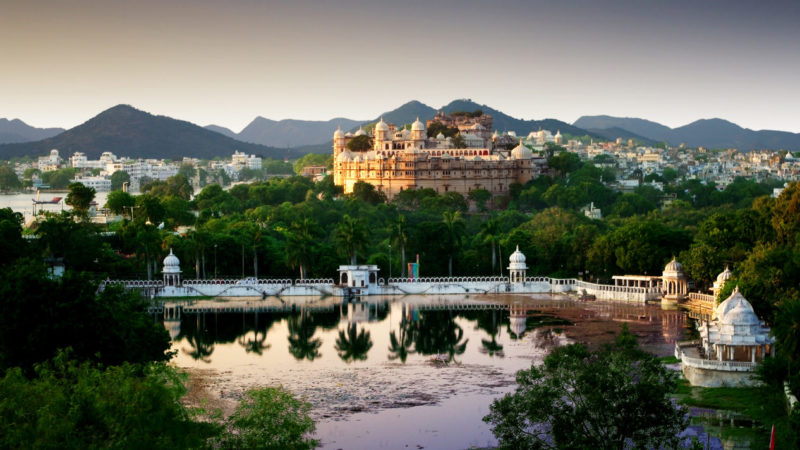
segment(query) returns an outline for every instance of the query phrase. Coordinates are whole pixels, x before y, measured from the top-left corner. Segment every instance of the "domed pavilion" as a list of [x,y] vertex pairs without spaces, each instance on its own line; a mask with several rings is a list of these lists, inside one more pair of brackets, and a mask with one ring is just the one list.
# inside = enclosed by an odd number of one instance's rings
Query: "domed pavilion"
[[163,259],[163,271],[162,269],[164,286],[172,286],[176,287],[181,286],[180,273],[181,275],[180,263],[179,259],[173,253],[172,249],[170,249],[170,253]]
[[525,255],[520,251],[517,245],[515,252],[512,253],[509,258],[509,264],[508,268],[509,274],[509,278],[512,283],[524,283],[526,280],[526,276],[527,268]]
[[751,305],[736,287],[731,295],[716,307],[710,322],[701,323],[698,330],[702,340],[676,344],[676,356],[682,360],[683,373],[692,385],[711,387],[726,386],[746,386],[758,383],[752,378],[756,365],[766,356],[774,353],[774,337],[770,336],[770,330],[756,315]]
[[676,303],[687,298],[688,293],[688,281],[682,266],[674,257],[665,267],[662,277],[663,301]]

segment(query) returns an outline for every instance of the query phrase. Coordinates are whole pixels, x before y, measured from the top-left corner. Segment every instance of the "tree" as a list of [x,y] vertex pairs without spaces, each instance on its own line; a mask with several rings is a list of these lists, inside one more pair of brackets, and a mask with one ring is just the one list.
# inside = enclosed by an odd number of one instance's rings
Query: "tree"
[[125,183],[130,183],[131,178],[128,172],[122,170],[118,170],[113,173],[110,178],[111,184],[111,190],[113,191],[122,190]]
[[120,214],[131,213],[131,208],[135,205],[136,201],[134,197],[127,192],[117,190],[109,192],[105,206],[107,208],[114,214]]
[[396,247],[399,247],[401,259],[401,277],[405,279],[406,273],[406,246],[408,242],[408,227],[406,217],[401,214],[397,218],[391,225],[391,229],[390,231],[392,242]]
[[367,151],[371,149],[372,145],[371,138],[367,135],[361,135],[355,137],[349,141],[346,145],[349,150],[356,152]]
[[487,210],[486,203],[491,197],[491,195],[489,191],[485,189],[475,189],[468,192],[468,198],[472,201],[477,205],[479,211],[484,212]]
[[213,424],[192,421],[190,412],[180,402],[185,391],[180,376],[175,369],[165,364],[136,365],[126,364],[119,366],[105,367],[68,360],[68,353],[61,353],[51,362],[37,366],[37,378],[27,379],[19,368],[8,370],[0,381],[0,446],[6,448],[201,448],[207,439],[219,433],[219,428]]
[[360,180],[354,184],[351,196],[354,198],[366,203],[374,204],[385,203],[386,201],[386,195],[381,191],[377,191],[374,185],[364,181]]
[[442,237],[444,241],[444,246],[448,252],[448,276],[452,276],[452,270],[453,254],[460,248],[463,237],[466,231],[464,221],[461,216],[460,212],[445,211],[443,214],[444,234]]
[[11,167],[4,164],[0,166],[0,191],[6,192],[19,189],[22,185],[18,177]]
[[596,448],[601,449],[624,448],[677,448],[679,440],[678,434],[687,426],[686,412],[672,403],[670,395],[676,387],[676,376],[654,357],[641,352],[626,338],[621,338],[616,347],[590,353],[581,343],[555,349],[545,360],[544,365],[517,372],[517,391],[492,402],[489,414],[483,420],[490,423],[501,448]]
[[315,254],[317,237],[319,233],[319,226],[313,219],[305,218],[303,220],[292,224],[288,231],[285,232],[287,240],[286,257],[288,262],[292,268],[298,268],[300,273],[300,280],[306,279],[307,274],[307,270],[311,263]]
[[72,183],[68,185],[69,191],[65,200],[68,205],[72,206],[74,210],[85,214],[89,209],[91,203],[94,199],[96,192],[94,188],[89,188],[80,183]]
[[295,398],[289,391],[282,387],[269,387],[249,390],[227,422],[231,431],[221,439],[221,448],[279,449],[313,449],[320,443],[309,436],[315,431],[315,425],[309,414],[312,404]]
[[777,349],[788,358],[791,363],[795,364],[800,362],[800,299],[785,299],[779,304],[775,313],[775,322],[773,328],[773,333],[776,339]]
[[366,247],[367,231],[363,223],[360,219],[355,219],[345,213],[335,231],[335,237],[340,246],[342,252],[349,257],[351,266],[357,264],[357,256],[359,251],[364,251]]
[[497,253],[496,248],[501,235],[499,226],[500,224],[496,218],[490,218],[481,225],[481,230],[479,235],[484,243],[490,244],[491,248],[491,261],[492,273],[494,276],[497,259],[496,258]]

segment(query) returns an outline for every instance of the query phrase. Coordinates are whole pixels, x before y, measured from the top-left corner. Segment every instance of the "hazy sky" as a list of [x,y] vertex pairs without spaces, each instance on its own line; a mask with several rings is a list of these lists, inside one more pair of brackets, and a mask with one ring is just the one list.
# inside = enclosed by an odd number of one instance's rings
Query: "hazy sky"
[[218,124],[239,131],[257,115],[273,119],[329,119],[335,117],[369,119],[413,99],[437,108],[456,98],[469,98],[523,119],[557,118],[571,123],[582,115],[604,114],[645,118],[676,127],[700,118],[721,117],[753,129],[769,128],[800,132],[800,1],[553,1],[420,1],[416,0],[290,1],[119,0],[83,1],[0,0],[0,117],[19,118],[35,126],[72,127],[117,104],[126,103],[149,112],[187,120],[201,125]]

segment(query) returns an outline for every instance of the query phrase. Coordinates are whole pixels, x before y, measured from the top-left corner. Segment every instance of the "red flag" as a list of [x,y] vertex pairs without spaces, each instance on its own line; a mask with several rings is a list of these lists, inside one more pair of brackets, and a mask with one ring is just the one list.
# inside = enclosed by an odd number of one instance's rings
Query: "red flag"
[[769,449],[771,450],[775,450],[775,428],[774,423],[772,426],[770,442]]

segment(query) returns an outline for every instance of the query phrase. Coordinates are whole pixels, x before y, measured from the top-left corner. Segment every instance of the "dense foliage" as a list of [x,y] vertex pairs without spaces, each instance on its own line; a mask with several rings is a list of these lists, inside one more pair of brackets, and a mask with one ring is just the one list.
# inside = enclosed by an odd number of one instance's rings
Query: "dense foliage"
[[491,425],[501,447],[510,449],[565,448],[619,449],[626,448],[678,448],[679,434],[688,425],[684,410],[675,406],[668,395],[676,388],[676,375],[664,366],[654,357],[638,350],[634,339],[624,327],[615,346],[591,353],[581,343],[558,348],[546,357],[543,365],[517,372],[517,390],[493,402],[490,414],[483,419]]

